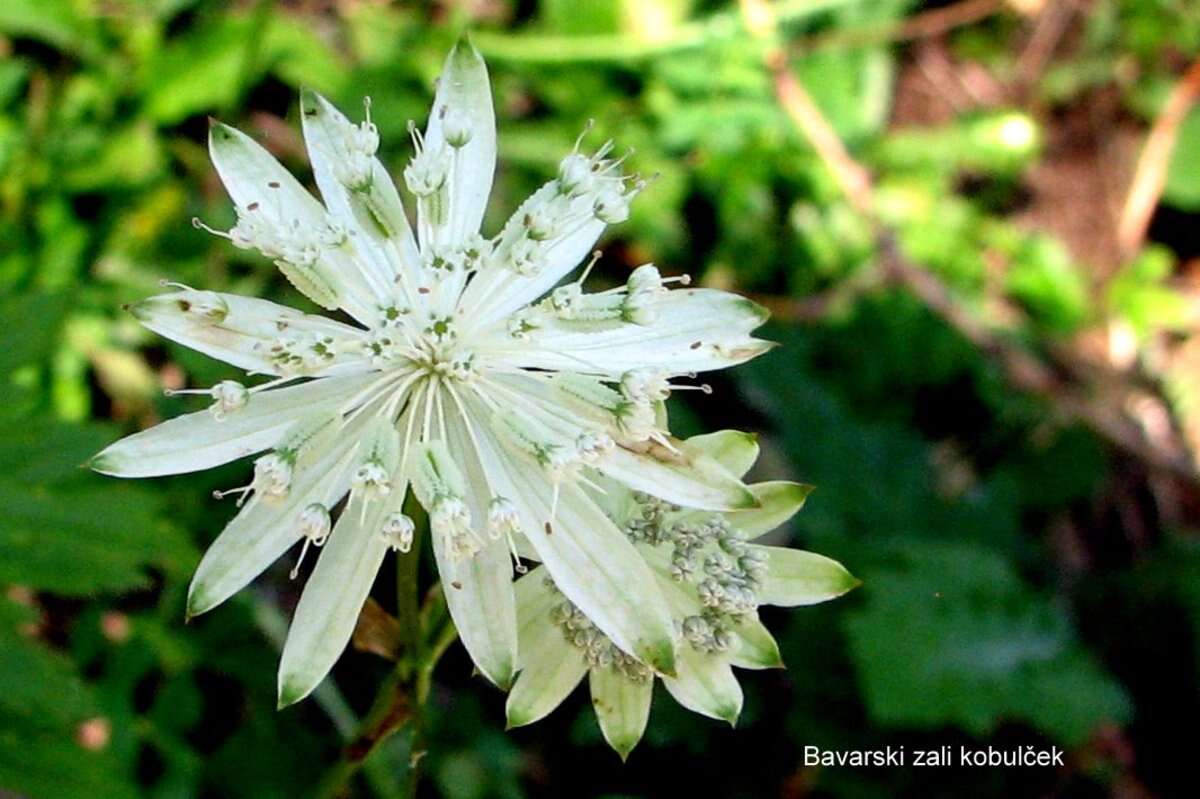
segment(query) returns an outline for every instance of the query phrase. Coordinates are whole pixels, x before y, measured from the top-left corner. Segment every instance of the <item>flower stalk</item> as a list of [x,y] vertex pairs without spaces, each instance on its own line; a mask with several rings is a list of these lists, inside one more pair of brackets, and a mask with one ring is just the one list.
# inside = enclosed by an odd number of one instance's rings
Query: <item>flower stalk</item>
[[405,789],[401,796],[414,797],[420,777],[420,762],[423,757],[423,735],[425,707],[429,695],[434,668],[457,634],[446,610],[444,596],[437,586],[429,592],[423,604],[419,601],[418,573],[420,548],[428,523],[427,516],[418,507],[405,509],[413,513],[415,532],[411,550],[397,558],[397,617],[400,635],[395,666],[381,684],[355,735],[343,748],[340,758],[322,779],[315,794],[320,799],[343,796],[347,784],[386,740],[407,727],[409,741],[406,773],[402,776]]

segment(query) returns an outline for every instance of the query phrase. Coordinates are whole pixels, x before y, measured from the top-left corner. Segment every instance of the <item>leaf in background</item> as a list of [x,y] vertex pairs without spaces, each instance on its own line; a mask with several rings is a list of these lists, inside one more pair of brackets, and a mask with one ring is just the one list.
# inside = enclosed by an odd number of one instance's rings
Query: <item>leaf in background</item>
[[170,41],[145,68],[145,112],[161,124],[172,124],[199,112],[224,107],[233,102],[239,91],[240,72],[247,48],[248,20],[241,18],[220,17],[205,23],[183,35]]
[[1008,292],[1030,311],[1034,321],[1055,333],[1068,333],[1074,331],[1085,321],[1089,308],[1089,286],[1081,270],[1071,259],[1065,247],[1058,241],[1042,236],[1020,235],[1014,237],[1013,245],[1006,254],[1011,260],[1005,281]]
[[5,337],[4,346],[0,348],[0,379],[5,379],[15,369],[47,358],[57,342],[62,323],[68,307],[65,296],[46,294],[28,294],[0,297],[0,318],[10,330],[21,330],[21,335],[9,335]]
[[1132,327],[1138,338],[1162,331],[1184,332],[1190,324],[1190,305],[1187,295],[1169,285],[1175,269],[1175,256],[1165,247],[1152,245],[1147,247],[1132,261],[1111,278],[1107,286],[1107,303],[1111,311]]
[[[114,439],[114,431],[91,425],[72,425],[47,419],[9,417],[0,440],[0,505],[6,509],[4,524],[0,528],[0,584],[18,584],[73,596],[145,586],[147,565],[156,564],[173,570],[184,569],[195,553],[180,532],[159,520],[163,497],[146,486],[104,480],[86,471],[82,465],[102,442]],[[14,387],[9,385],[9,373],[20,367],[52,360],[67,307],[64,296],[30,293],[0,299],[0,318],[24,332],[9,338],[0,350],[0,387],[7,397]]]
[[[953,340],[936,347],[935,332],[922,328],[922,316],[901,314],[905,303],[885,303],[893,318],[906,323],[895,329],[832,329],[829,335],[848,347],[844,353],[829,343],[777,328],[765,335],[784,344],[776,350],[737,369],[749,400],[767,413],[795,470],[778,476],[813,484],[817,487],[805,510],[792,522],[815,538],[804,546],[852,564],[855,560],[829,548],[853,541],[881,542],[919,536],[947,539],[967,539],[997,543],[1013,541],[1019,531],[1018,511],[1000,486],[978,484],[957,503],[939,493],[932,446],[901,419],[859,419],[809,361],[813,349],[820,349],[841,364],[855,357],[856,371],[838,368],[837,374],[855,382],[870,380],[866,370],[895,368],[904,349],[913,368],[923,362],[921,374],[946,379],[962,368]],[[878,394],[881,402],[899,402],[903,374],[884,372],[874,388],[850,383],[848,394]],[[879,341],[875,355],[884,367],[861,355],[862,340]],[[885,348],[887,339],[895,343],[895,353]]]
[[68,165],[63,174],[63,188],[73,192],[84,192],[117,189],[130,189],[143,186],[159,176],[165,165],[163,149],[152,125],[146,120],[121,129],[105,131],[96,149],[85,154],[79,152],[73,163]]
[[87,485],[33,485],[0,479],[0,502],[7,508],[5,525],[0,529],[0,548],[7,554],[0,564],[0,583],[16,583],[65,595],[89,595],[99,591],[120,591],[145,586],[148,582],[147,565],[166,564],[173,572],[186,568],[191,550],[173,529],[157,519],[163,505],[159,496],[134,486],[99,485],[100,480],[88,478]]
[[860,50],[830,50],[809,54],[795,66],[796,75],[843,139],[853,143],[878,133],[886,122],[890,109],[892,85],[895,69],[893,57],[885,48]]
[[294,89],[306,86],[327,94],[335,94],[347,80],[349,73],[342,59],[309,19],[299,16],[280,13],[273,18],[264,36],[263,57],[271,72]]
[[85,799],[133,797],[138,793],[107,750],[107,741],[92,741],[89,749],[83,745],[84,723],[101,717],[97,702],[69,659],[30,638],[24,631],[37,620],[33,610],[0,598],[0,673],[4,673],[4,690],[0,692],[0,787],[33,797],[54,797],[58,799]]
[[66,51],[92,57],[99,52],[99,42],[93,22],[77,11],[77,4],[66,0],[5,0],[0,5],[0,32],[8,36],[33,39]]
[[845,629],[870,715],[882,724],[934,729],[951,723],[978,735],[989,733],[1004,720],[1020,720],[1067,744],[1081,744],[1099,724],[1127,719],[1131,710],[1124,690],[1082,649],[1064,613],[1021,582],[1006,559],[985,550],[958,545],[908,543],[895,549],[888,565],[865,572],[864,605],[848,614]]
[[272,72],[296,89],[303,84],[328,93],[336,93],[347,73],[335,52],[316,32],[309,22],[286,13],[272,11],[263,29],[259,29],[250,16],[217,16],[164,47],[146,70],[146,112],[158,122],[171,125],[197,113],[214,111],[230,106],[244,89],[256,82],[265,72]]

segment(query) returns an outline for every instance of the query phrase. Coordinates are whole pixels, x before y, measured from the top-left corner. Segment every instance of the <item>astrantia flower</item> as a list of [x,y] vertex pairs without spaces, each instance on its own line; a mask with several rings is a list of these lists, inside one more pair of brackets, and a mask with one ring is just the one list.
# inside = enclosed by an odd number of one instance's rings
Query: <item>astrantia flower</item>
[[[799,606],[834,599],[859,584],[838,562],[810,552],[751,543],[784,522],[802,507],[810,487],[790,482],[769,482],[749,486],[760,502],[759,508],[722,513],[689,509],[600,480],[606,492],[598,498],[604,510],[644,558],[669,606],[680,640],[674,675],[661,676],[666,689],[683,707],[734,724],[742,708],[742,691],[731,667],[756,669],[782,667],[777,644],[757,616],[760,605]],[[605,739],[624,759],[639,741],[648,721],[655,671],[621,649],[582,610],[559,590],[551,574],[538,567],[516,582],[521,671],[507,700],[509,726],[529,724],[552,712],[587,675],[594,709]],[[726,431],[687,440],[691,451],[707,453],[741,476],[757,457],[757,444],[746,434]]]
[[299,603],[282,657],[279,698],[286,704],[311,692],[343,650],[386,551],[412,547],[414,526],[402,511],[410,491],[429,514],[434,550],[453,621],[482,675],[506,688],[516,671],[517,634],[510,551],[529,546],[565,596],[621,649],[664,674],[675,671],[672,615],[651,568],[585,489],[595,475],[688,507],[722,510],[753,506],[757,500],[733,474],[669,437],[660,405],[680,379],[752,359],[770,346],[750,335],[766,315],[750,301],[720,291],[680,287],[651,265],[639,266],[619,288],[588,293],[573,275],[607,224],[622,221],[643,183],[622,174],[607,145],[591,156],[575,148],[550,180],[490,239],[478,232],[495,171],[495,121],[485,65],[470,44],[459,44],[448,57],[426,130],[411,128],[416,152],[402,174],[417,213],[414,232],[394,184],[375,154],[379,137],[370,117],[355,125],[315,92],[301,94],[302,124],[322,204],[251,138],[222,124],[212,126],[209,144],[214,164],[236,206],[237,224],[221,236],[272,259],[296,288],[324,309],[344,311],[352,324],[254,299],[185,287],[135,304],[131,311],[150,330],[270,380],[249,388],[229,380],[212,387],[213,409],[183,416],[113,444],[92,462],[97,471],[127,478],[197,471],[260,452],[249,484],[232,490],[242,510],[207,551],[190,586],[188,613],[200,614],[223,602],[291,548],[319,557]]

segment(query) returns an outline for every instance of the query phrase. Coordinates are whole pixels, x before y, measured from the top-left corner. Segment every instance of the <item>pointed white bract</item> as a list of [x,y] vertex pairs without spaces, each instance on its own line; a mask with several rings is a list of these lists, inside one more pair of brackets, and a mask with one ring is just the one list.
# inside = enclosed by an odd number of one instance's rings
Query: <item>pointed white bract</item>
[[[523,671],[513,690],[514,724],[531,721],[582,678],[588,664],[617,662],[646,681],[653,671],[687,683],[675,660],[679,630],[656,568],[606,510],[601,483],[712,511],[751,512],[761,503],[739,479],[750,443],[735,437],[691,447],[669,436],[661,403],[702,372],[741,363],[771,346],[751,336],[766,314],[746,299],[663,276],[653,264],[640,266],[618,287],[588,292],[585,262],[606,225],[623,221],[645,182],[624,174],[610,142],[589,154],[579,142],[548,181],[490,238],[480,230],[495,168],[496,128],[487,71],[475,48],[463,41],[448,56],[427,125],[409,125],[415,150],[401,177],[416,216],[409,220],[400,193],[377,156],[380,136],[369,107],[357,122],[311,90],[300,96],[303,132],[320,201],[251,137],[220,123],[211,127],[208,149],[238,215],[232,230],[211,232],[271,260],[296,289],[321,308],[346,313],[352,324],[258,300],[180,286],[132,305],[133,314],[153,332],[269,380],[236,382],[182,392],[208,394],[212,406],[115,443],[93,460],[94,469],[119,477],[186,473],[257,453],[252,481],[229,491],[242,509],[204,556],[189,591],[189,615],[213,609],[290,549],[298,560],[316,560],[283,653],[280,702],[296,702],[320,682],[351,637],[357,615],[388,550],[411,558],[416,529],[404,506],[410,497],[424,507],[450,613],[482,676],[505,688]],[[587,656],[574,649],[551,669],[536,656],[556,639],[519,630],[513,576],[523,555],[539,560],[559,602],[587,620]],[[597,678],[592,684],[598,702],[612,703],[604,733],[620,748],[640,736],[648,694]],[[737,650],[746,662],[766,659],[760,635]],[[728,469],[707,451],[740,453]],[[794,586],[780,596],[797,603],[810,599]],[[802,579],[805,569],[789,563],[781,575]]]
[[[695,713],[735,724],[744,700],[732,667],[758,669],[782,667],[778,646],[758,618],[757,609],[766,604],[791,606],[821,602],[845,593],[858,583],[838,562],[809,552],[750,543],[764,529],[749,535],[736,527],[736,520],[751,511],[710,512],[686,508],[620,485],[610,477],[601,479],[602,507],[650,569],[668,607],[678,640],[671,674],[629,655],[592,622],[589,614],[560,593],[554,572],[539,567],[517,582],[521,669],[507,706],[510,726],[533,723],[559,705],[587,672],[596,716],[606,741],[624,759],[637,744],[646,726],[656,672],[673,699]],[[730,430],[679,442],[679,452],[707,457],[730,473],[745,473],[758,455],[753,438]],[[777,526],[801,508],[810,487],[789,483],[766,483],[749,486],[750,493],[771,499],[770,517]]]

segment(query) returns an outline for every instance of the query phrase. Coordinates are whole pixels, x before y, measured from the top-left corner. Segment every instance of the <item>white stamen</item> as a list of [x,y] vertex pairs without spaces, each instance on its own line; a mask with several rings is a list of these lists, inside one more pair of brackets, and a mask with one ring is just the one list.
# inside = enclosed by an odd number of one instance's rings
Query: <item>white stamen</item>
[[395,551],[402,553],[407,553],[412,550],[415,534],[415,524],[411,518],[401,512],[392,512],[384,520],[381,530],[381,534],[387,544]]
[[331,520],[329,511],[322,503],[312,503],[302,511],[299,521],[300,531],[304,539],[300,555],[294,567],[290,573],[290,579],[295,580],[310,545],[316,547],[321,547],[326,541],[331,529]]

